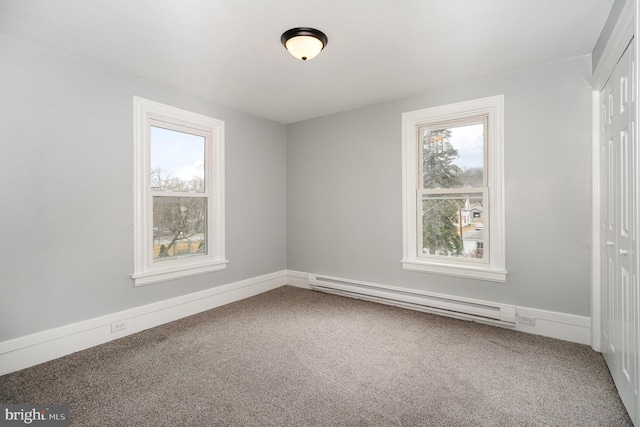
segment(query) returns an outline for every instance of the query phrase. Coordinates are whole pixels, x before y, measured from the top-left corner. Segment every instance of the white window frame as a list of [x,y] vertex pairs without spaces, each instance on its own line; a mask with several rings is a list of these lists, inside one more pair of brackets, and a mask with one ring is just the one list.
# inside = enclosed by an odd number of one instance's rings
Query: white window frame
[[[143,285],[222,270],[226,268],[228,262],[225,258],[224,179],[224,122],[219,120],[135,96],[133,100],[134,120],[134,271],[132,275],[136,286]],[[151,152],[150,129],[152,125],[199,135],[205,137],[205,193],[193,193],[207,199],[207,254],[159,261],[153,259],[153,193],[150,181],[150,156]]]
[[[415,271],[506,283],[505,255],[504,172],[503,133],[504,95],[490,97],[403,113],[402,118],[402,197],[403,219],[403,254],[402,265],[404,270]],[[478,263],[479,260],[448,257],[424,257],[419,247],[420,231],[418,207],[421,203],[420,179],[421,161],[419,154],[421,140],[418,129],[422,126],[465,120],[479,116],[487,116],[487,144],[485,152],[486,198],[488,209],[488,257],[485,263]],[[468,192],[483,192],[483,189],[469,188]]]

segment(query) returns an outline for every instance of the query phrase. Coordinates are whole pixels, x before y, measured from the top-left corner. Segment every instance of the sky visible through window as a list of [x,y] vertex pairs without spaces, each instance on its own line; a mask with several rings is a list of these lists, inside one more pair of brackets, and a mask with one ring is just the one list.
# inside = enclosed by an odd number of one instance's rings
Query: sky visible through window
[[[187,181],[197,177],[204,178],[204,137],[162,128],[151,125],[151,170],[161,169],[163,177],[172,177]],[[483,124],[478,124],[469,125],[450,128],[451,132],[450,144],[458,151],[458,157],[453,163],[463,169],[473,167],[483,167]]]
[[474,124],[450,128],[451,134],[450,143],[458,152],[458,157],[453,163],[463,169],[473,167],[477,167],[482,168],[484,162],[483,153],[484,149],[483,132],[483,124]]
[[184,181],[191,181],[195,178],[204,179],[204,137],[162,128],[151,125],[150,131],[151,145],[151,171],[161,169],[163,178],[171,177],[180,179]]

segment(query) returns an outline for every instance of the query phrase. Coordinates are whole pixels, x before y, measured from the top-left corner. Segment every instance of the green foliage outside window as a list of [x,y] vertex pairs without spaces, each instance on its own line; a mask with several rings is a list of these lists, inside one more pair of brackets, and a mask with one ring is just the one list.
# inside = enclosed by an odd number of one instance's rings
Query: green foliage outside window
[[[434,198],[423,200],[423,247],[426,253],[433,255],[449,255],[458,256],[462,254],[463,245],[458,226],[459,220],[459,214],[463,201],[458,199]],[[442,129],[425,132],[423,136],[423,188],[449,188],[458,187],[463,184],[458,178],[462,171],[453,161],[458,158],[458,151],[450,144],[451,130],[447,129]]]

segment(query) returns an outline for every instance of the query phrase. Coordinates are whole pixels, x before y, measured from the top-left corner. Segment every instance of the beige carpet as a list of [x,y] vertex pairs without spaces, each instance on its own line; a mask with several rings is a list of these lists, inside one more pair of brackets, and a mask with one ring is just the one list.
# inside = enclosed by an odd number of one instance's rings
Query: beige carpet
[[71,426],[528,426],[631,426],[601,355],[585,346],[473,323],[290,287],[285,287],[28,369],[0,377],[0,403],[70,403]]

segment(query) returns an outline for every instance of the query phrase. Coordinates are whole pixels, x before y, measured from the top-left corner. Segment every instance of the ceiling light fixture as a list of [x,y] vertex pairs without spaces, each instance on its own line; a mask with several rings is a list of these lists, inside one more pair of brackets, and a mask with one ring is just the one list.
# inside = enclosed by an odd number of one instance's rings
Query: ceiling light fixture
[[305,27],[299,27],[288,30],[281,35],[281,42],[293,57],[305,61],[313,58],[319,54],[327,44],[328,40],[327,36],[322,32],[316,29]]

